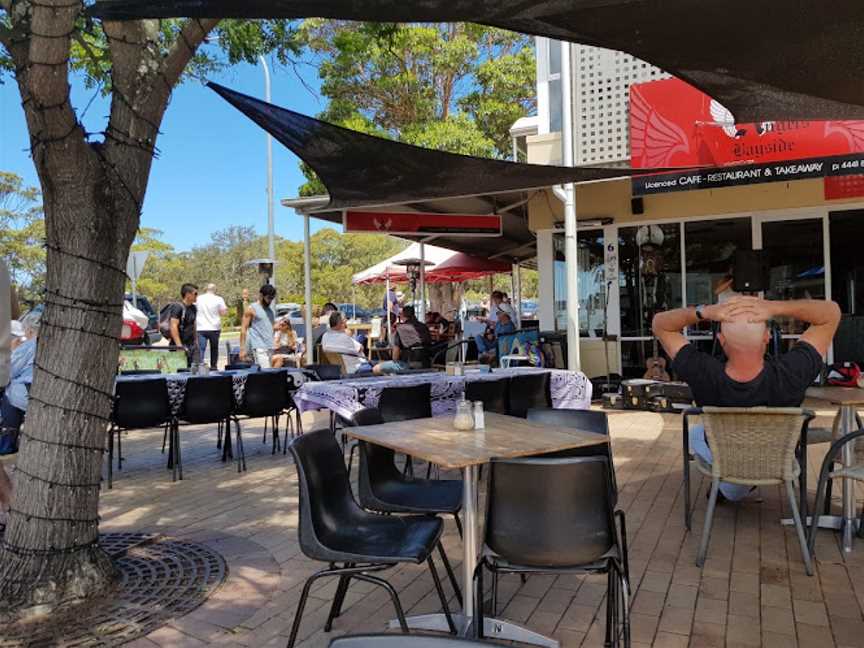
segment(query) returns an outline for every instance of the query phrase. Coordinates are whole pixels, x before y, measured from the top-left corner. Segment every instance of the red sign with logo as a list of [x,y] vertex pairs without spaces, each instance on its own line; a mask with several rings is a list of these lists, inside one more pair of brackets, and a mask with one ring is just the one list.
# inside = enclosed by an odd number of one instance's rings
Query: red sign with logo
[[650,167],[695,166],[718,167],[736,164],[754,164],[835,156],[864,152],[864,121],[781,121],[752,124],[735,124],[731,113],[715,100],[682,81],[674,78],[631,86],[631,104],[630,127],[632,167]]
[[465,215],[459,214],[378,212],[349,210],[344,212],[343,223],[346,232],[361,233],[369,233],[373,232],[397,235],[415,235],[486,236],[502,236],[502,221],[500,215]]
[[637,177],[633,181],[634,195],[780,181],[860,173],[864,166],[864,121],[778,121],[736,125],[730,112],[715,100],[682,81],[674,78],[630,86],[631,163],[634,168],[657,167],[700,167],[712,169],[689,173],[684,172]]

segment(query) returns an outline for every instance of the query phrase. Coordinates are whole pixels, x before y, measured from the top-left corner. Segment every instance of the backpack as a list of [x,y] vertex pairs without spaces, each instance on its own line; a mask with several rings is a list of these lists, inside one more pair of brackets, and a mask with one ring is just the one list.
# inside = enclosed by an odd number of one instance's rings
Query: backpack
[[839,362],[831,364],[828,368],[826,379],[828,384],[833,386],[854,387],[859,387],[864,380],[864,376],[856,363],[852,362]]
[[170,313],[171,308],[176,304],[180,304],[183,309],[180,320],[180,326],[182,327],[185,319],[186,309],[185,305],[179,302],[175,302],[165,306],[160,310],[159,317],[158,328],[163,338],[171,342],[173,341],[171,334]]

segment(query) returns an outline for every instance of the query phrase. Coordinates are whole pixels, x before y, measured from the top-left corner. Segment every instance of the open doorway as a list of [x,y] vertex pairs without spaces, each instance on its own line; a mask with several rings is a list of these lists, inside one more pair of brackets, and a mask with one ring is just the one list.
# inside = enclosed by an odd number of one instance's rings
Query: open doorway
[[861,245],[864,228],[864,210],[849,210],[829,214],[832,273],[831,277],[832,289],[831,296],[840,306],[843,316],[834,343],[834,361],[852,361],[864,367],[864,256]]

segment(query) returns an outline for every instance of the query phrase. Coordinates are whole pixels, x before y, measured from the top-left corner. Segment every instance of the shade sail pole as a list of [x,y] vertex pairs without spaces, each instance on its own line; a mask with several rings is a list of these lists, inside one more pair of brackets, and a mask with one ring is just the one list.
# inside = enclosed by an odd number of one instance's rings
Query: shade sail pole
[[420,292],[420,301],[418,313],[418,317],[421,322],[425,322],[426,308],[426,285],[425,277],[426,273],[425,268],[425,244],[421,241],[419,245],[420,259],[419,284]]
[[[568,370],[577,371],[581,369],[579,337],[578,243],[575,184],[569,183],[564,186],[565,198],[564,210],[565,224],[565,247],[567,298],[567,328]],[[561,42],[562,117],[563,161],[565,167],[572,167],[574,163],[571,52],[571,43]]]
[[310,217],[308,214],[304,214],[304,282],[305,316],[306,354],[307,364],[314,364],[312,309],[312,292],[311,269],[311,250]]

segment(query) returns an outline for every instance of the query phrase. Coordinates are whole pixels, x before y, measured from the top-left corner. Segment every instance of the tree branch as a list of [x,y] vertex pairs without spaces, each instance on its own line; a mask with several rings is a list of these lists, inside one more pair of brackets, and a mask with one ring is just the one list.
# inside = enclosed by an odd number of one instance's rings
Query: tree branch
[[219,19],[189,19],[183,25],[178,36],[165,59],[163,65],[163,73],[170,92],[179,81],[184,70],[195,54],[199,46],[203,43],[207,36],[219,23]]

